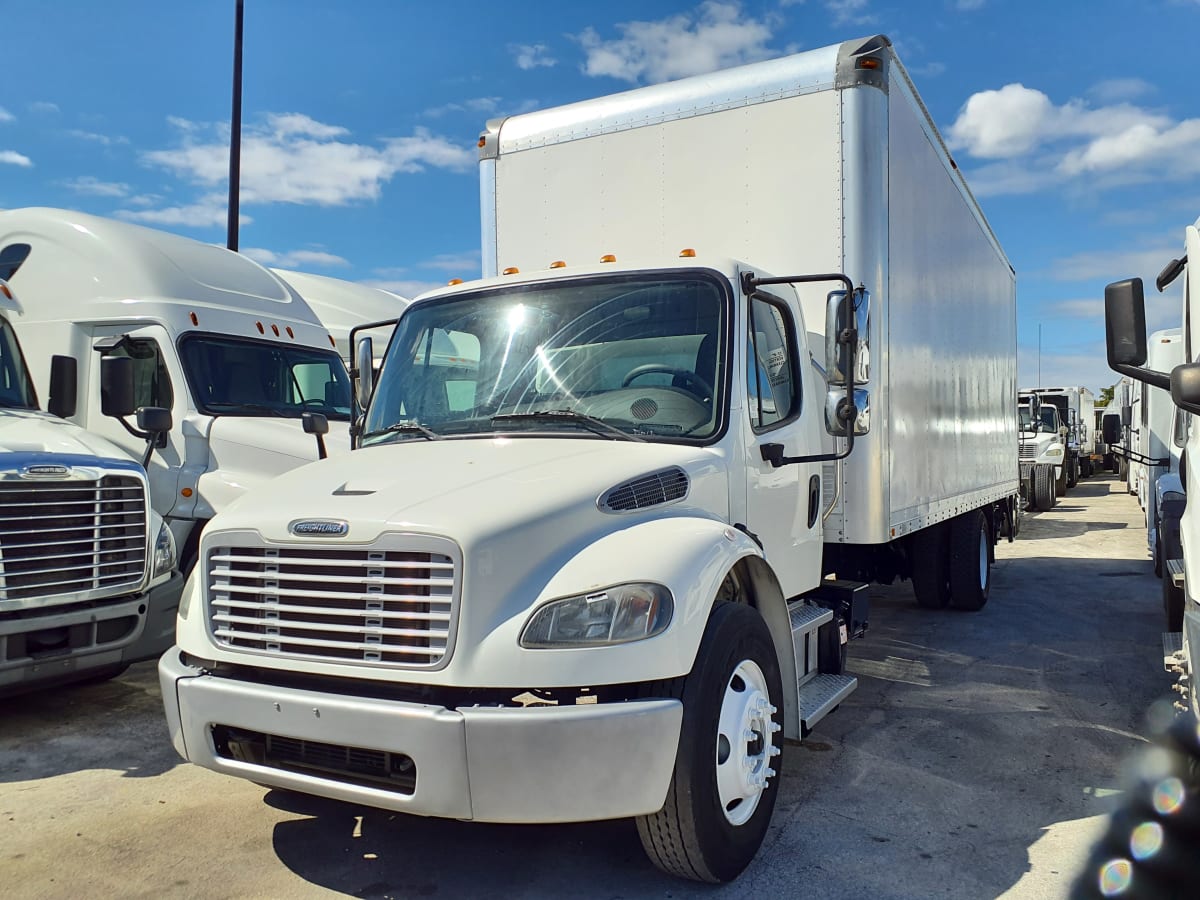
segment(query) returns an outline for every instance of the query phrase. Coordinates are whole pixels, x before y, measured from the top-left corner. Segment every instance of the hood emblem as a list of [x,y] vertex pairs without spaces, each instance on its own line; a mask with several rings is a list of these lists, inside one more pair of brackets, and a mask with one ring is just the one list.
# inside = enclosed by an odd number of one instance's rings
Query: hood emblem
[[290,523],[288,527],[291,534],[301,536],[345,537],[349,530],[349,524],[342,520],[297,520]]
[[61,478],[69,476],[72,471],[70,467],[59,464],[32,464],[21,467],[20,474],[22,478]]

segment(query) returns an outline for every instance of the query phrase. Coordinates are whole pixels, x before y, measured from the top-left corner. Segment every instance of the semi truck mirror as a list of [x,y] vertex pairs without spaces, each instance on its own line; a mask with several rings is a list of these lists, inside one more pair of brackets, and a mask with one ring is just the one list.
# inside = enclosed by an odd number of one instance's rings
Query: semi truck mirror
[[133,414],[135,410],[133,360],[127,357],[103,356],[101,360],[100,378],[101,386],[101,411],[106,416],[120,418]]
[[1147,358],[1147,348],[1143,286],[1140,277],[1111,283],[1105,287],[1105,316],[1108,362],[1111,368],[1118,371],[1120,366],[1142,367]]
[[1200,363],[1191,363],[1178,366],[1172,370],[1170,378],[1170,387],[1172,400],[1179,408],[1191,413],[1200,414]]
[[328,418],[322,413],[304,412],[301,417],[304,432],[316,436],[319,460],[327,458],[327,452],[323,436],[329,432]]
[[[832,291],[827,295],[826,338],[826,364],[827,382],[830,386],[843,385],[852,377],[854,384],[865,384],[869,379],[869,338],[870,296],[868,291],[860,287],[854,291],[851,297],[851,309],[847,310],[846,291]],[[850,326],[854,327],[856,340],[853,347],[844,340],[844,333]],[[854,372],[850,372],[852,360]]]
[[138,429],[151,435],[155,440],[156,445],[165,447],[165,438],[173,426],[171,410],[161,407],[141,407],[136,412],[136,420]]
[[355,348],[356,374],[356,381],[355,385],[357,402],[360,409],[365,409],[369,402],[374,382],[374,359],[372,339],[368,335],[359,339]]
[[1119,414],[1113,413],[1103,415],[1102,424],[1103,440],[1105,444],[1115,445],[1120,443],[1122,438],[1122,428]]
[[47,408],[50,413],[61,418],[69,418],[77,412],[77,360],[71,356],[53,355],[51,361],[49,395]]
[[1123,428],[1131,427],[1132,423],[1132,406],[1128,404],[1121,406],[1120,417],[1120,421]]
[[[826,431],[833,437],[846,437],[851,423],[846,417],[846,394],[844,389],[832,389],[828,391],[825,410]],[[869,391],[857,388],[854,393],[854,408],[852,419],[854,434],[860,436],[868,434],[870,426],[870,400]]]
[[870,294],[865,288],[859,287],[854,292],[853,298],[854,304],[855,324],[858,342],[854,358],[854,384],[864,384],[869,380],[870,358],[869,348],[870,338]]
[[845,291],[831,291],[827,296],[825,335],[826,348],[825,357],[826,383],[831,386],[845,386],[848,376],[848,347],[838,340],[843,329],[848,326],[845,314]]

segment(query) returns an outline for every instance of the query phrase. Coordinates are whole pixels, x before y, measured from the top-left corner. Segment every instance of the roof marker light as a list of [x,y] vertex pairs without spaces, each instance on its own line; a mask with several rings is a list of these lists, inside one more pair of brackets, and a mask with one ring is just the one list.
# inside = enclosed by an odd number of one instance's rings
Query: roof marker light
[[256,322],[256,328],[260,334],[265,334],[265,329],[261,322]]
[[679,254],[679,258],[695,258],[697,255],[696,250],[692,248],[686,248],[681,250]]
[[561,260],[557,260],[550,263],[549,268],[552,269],[564,268],[566,265],[565,261]]
[[485,135],[481,135],[478,140],[477,147],[481,149],[486,146],[487,141]]
[[193,326],[198,326],[198,315],[193,311],[189,313],[190,320]]
[[335,348],[336,350],[336,342],[333,336],[330,334],[331,335],[327,335],[329,339],[331,346]]
[[448,286],[455,286],[463,283],[463,279],[459,278],[452,278],[447,282]]
[[286,326],[285,330],[289,337],[289,338],[294,339],[294,334],[293,330],[290,326]]
[[272,324],[271,327],[274,336],[280,336],[280,331],[277,324]]
[[876,57],[862,57],[856,61],[856,67],[860,69],[877,70],[881,68],[881,60]]
[[502,275],[510,275],[519,274],[519,268],[515,267],[508,267],[503,270]]
[[600,259],[600,263],[611,263],[616,262],[616,256],[613,254],[604,254]]

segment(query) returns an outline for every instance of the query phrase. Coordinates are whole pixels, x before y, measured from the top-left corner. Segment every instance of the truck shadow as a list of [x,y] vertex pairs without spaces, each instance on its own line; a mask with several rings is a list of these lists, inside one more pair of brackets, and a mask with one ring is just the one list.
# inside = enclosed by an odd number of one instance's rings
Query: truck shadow
[[93,769],[119,770],[127,777],[148,777],[163,774],[182,762],[174,752],[165,726],[155,660],[136,664],[119,677],[100,683],[67,685],[0,700],[0,783],[27,781]]

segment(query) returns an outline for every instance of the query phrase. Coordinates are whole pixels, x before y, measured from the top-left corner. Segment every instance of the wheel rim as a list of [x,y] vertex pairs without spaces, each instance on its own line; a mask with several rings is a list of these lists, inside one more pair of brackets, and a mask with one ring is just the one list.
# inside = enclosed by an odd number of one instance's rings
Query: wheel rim
[[727,820],[734,826],[742,825],[750,819],[775,772],[769,762],[781,752],[773,740],[780,727],[771,718],[778,710],[770,702],[766,679],[758,665],[753,660],[743,660],[734,670],[725,688],[719,717],[715,753],[717,789],[720,804]]
[[986,527],[981,527],[979,536],[980,540],[979,549],[979,565],[980,587],[981,591],[986,589],[987,585],[988,569],[988,556],[987,533]]

